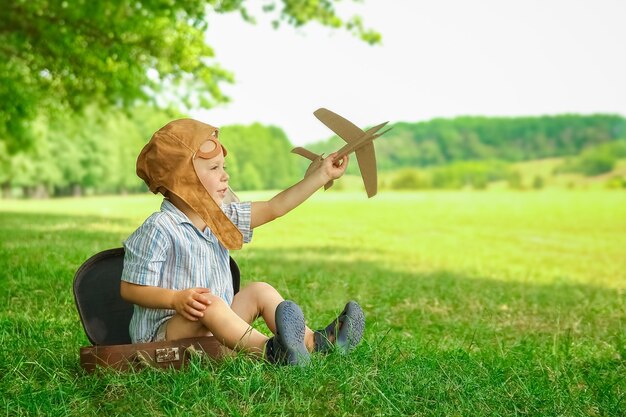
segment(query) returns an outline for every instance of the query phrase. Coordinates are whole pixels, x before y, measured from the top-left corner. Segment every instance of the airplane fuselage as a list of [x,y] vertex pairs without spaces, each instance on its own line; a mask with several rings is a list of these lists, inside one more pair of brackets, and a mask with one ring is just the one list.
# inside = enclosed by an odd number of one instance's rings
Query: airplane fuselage
[[364,145],[372,141],[386,132],[376,134],[381,128],[385,126],[388,122],[384,122],[365,131],[361,137],[356,140],[349,142],[337,151],[337,154],[334,159],[336,160],[340,159],[344,156],[356,151]]

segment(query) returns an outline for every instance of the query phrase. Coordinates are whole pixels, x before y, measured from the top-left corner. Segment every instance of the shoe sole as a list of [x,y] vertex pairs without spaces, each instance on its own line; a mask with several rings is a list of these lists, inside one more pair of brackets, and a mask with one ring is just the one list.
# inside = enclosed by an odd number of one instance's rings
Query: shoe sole
[[291,301],[283,301],[278,306],[275,314],[277,331],[276,336],[279,343],[286,349],[287,353],[286,361],[290,365],[306,366],[310,361],[310,355],[304,343],[305,327],[304,315],[298,305]]
[[344,311],[340,316],[341,328],[337,335],[336,344],[341,353],[347,353],[356,347],[362,338],[365,326],[365,316],[359,304],[354,301],[349,301],[344,309]]

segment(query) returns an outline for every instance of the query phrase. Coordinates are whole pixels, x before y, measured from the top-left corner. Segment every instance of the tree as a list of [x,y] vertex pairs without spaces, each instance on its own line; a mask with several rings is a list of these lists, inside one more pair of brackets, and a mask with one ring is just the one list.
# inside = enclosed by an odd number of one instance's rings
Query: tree
[[[300,172],[297,167],[298,159],[294,154],[290,153],[292,146],[285,134],[281,129],[271,126],[264,126],[257,123],[248,126],[238,125],[226,126],[220,129],[220,139],[228,151],[226,161],[232,187],[236,190],[253,189],[281,189],[292,185],[300,176]],[[248,175],[253,179],[247,179]]]
[[[163,106],[164,97],[175,95],[176,104],[207,107],[227,100],[220,88],[220,83],[233,81],[232,74],[219,65],[210,46],[205,43],[204,32],[211,14],[238,12],[246,21],[255,22],[250,9],[254,3],[240,0],[15,0],[6,2],[0,8],[0,140],[6,142],[6,151],[13,154],[27,147],[35,138],[28,126],[40,114],[56,114],[83,109],[87,104],[130,108],[138,101],[150,101]],[[359,16],[344,20],[335,13],[334,0],[282,1],[268,0],[261,11],[271,15],[277,27],[281,22],[300,27],[313,20],[329,27],[347,29],[369,43],[379,43],[380,34],[364,28]]]

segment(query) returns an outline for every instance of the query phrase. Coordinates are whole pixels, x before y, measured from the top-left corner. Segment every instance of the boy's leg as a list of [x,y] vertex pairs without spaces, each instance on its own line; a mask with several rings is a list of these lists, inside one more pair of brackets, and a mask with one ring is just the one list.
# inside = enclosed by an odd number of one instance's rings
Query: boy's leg
[[176,340],[189,337],[204,336],[211,333],[224,345],[231,349],[248,353],[258,356],[263,356],[264,349],[268,338],[253,328],[230,308],[222,299],[216,296],[209,295],[211,303],[204,312],[204,316],[197,321],[191,321],[177,314],[168,321],[166,331],[166,340]]
[[[262,317],[272,333],[276,334],[276,327],[275,318],[276,308],[284,299],[275,288],[268,284],[263,282],[255,282],[248,285],[235,295],[231,308],[238,315],[245,321],[250,324],[259,317]],[[307,326],[305,329],[305,335],[304,342],[309,352],[313,351],[315,344],[313,331]]]
[[290,301],[283,301],[275,310],[277,326],[276,337],[268,338],[252,328],[227,305],[223,300],[215,296],[209,295],[211,303],[206,309],[202,318],[197,321],[190,321],[179,315],[175,315],[167,322],[166,335],[166,340],[176,340],[181,338],[206,335],[210,332],[224,345],[231,349],[244,352],[268,359],[271,363],[277,363],[303,366],[309,363],[309,353],[303,342],[305,330],[304,318],[301,311],[297,305]]

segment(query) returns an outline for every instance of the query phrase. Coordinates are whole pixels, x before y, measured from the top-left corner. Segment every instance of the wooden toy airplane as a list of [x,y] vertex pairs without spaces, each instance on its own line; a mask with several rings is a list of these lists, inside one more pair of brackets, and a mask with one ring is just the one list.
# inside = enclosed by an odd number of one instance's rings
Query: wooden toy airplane
[[[384,122],[365,131],[359,128],[349,121],[331,111],[324,108],[320,108],[314,112],[315,116],[347,143],[342,148],[337,151],[334,161],[338,160],[351,153],[355,152],[358,164],[368,197],[374,196],[377,192],[377,174],[375,152],[373,144],[373,140],[387,132],[392,128],[390,128],[380,133],[376,133],[389,122]],[[319,167],[324,159],[322,154],[316,154],[308,150],[301,147],[296,147],[291,152],[298,154],[312,161],[305,174],[305,177]],[[332,180],[325,184],[324,188],[327,189],[334,185]]]

